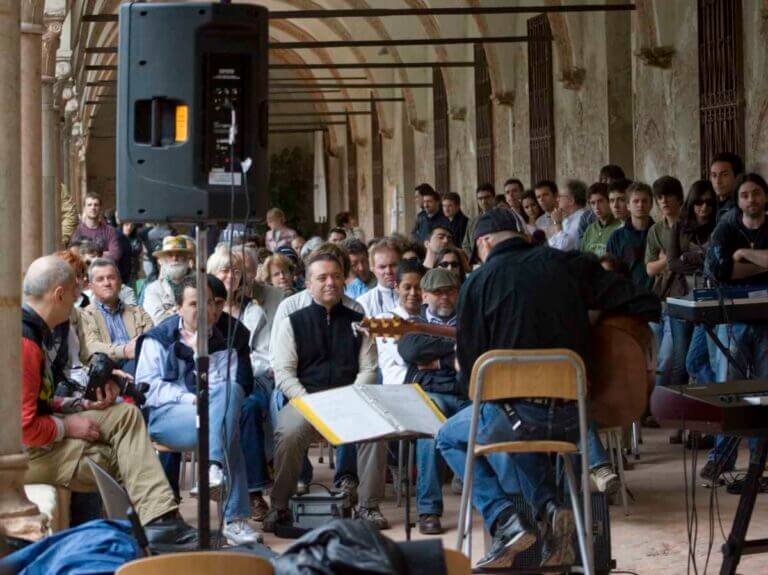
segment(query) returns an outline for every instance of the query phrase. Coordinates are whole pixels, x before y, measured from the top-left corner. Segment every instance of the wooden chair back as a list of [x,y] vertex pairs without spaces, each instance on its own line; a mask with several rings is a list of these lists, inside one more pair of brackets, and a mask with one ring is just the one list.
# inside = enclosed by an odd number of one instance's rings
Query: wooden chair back
[[[575,352],[565,349],[517,349],[515,350],[492,350],[485,353],[478,358],[472,370],[469,395],[473,400],[486,401],[526,397],[547,398],[556,398],[570,400],[578,400],[578,381],[580,376],[586,387],[584,362]],[[482,371],[483,380],[480,397],[476,396],[478,379]]]
[[445,555],[446,571],[447,575],[469,575],[471,572],[471,566],[469,558],[462,553],[456,550],[444,548]]
[[257,575],[273,575],[274,571],[270,562],[264,558],[248,554],[216,551],[218,552],[191,552],[154,556],[133,561],[122,566],[116,571],[116,575],[165,575],[178,573],[185,575],[206,575],[222,573]]

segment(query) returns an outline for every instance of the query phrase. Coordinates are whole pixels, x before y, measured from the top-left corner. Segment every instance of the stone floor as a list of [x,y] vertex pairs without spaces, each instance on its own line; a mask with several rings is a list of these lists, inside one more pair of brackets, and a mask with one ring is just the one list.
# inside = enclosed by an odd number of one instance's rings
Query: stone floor
[[[645,429],[640,459],[633,470],[627,472],[628,485],[635,498],[630,504],[630,516],[625,516],[620,506],[611,507],[612,554],[617,564],[617,572],[632,572],[643,575],[687,573],[688,546],[684,492],[683,447],[669,445],[667,441],[668,431]],[[716,491],[718,506],[713,506],[713,544],[708,569],[708,573],[718,573],[721,562],[720,547],[724,539],[719,524],[728,534],[739,497],[727,493],[723,487]],[[699,574],[703,574],[709,543],[710,490],[698,483],[696,503],[699,526],[696,559]],[[456,519],[460,497],[450,494],[450,486],[446,485],[444,524],[447,532],[442,536],[446,546],[454,547],[456,543]],[[752,520],[750,534],[751,538],[768,537],[768,497],[760,496]],[[384,533],[393,540],[405,539],[403,510],[396,507],[391,497],[383,507],[384,513],[392,524],[392,528]],[[768,574],[768,557],[763,554],[743,558],[738,572],[745,575]],[[327,463],[317,464],[317,449],[312,454],[316,480],[328,483],[332,474]],[[476,517],[473,539],[473,557],[478,558],[482,553],[482,534]],[[264,542],[278,552],[284,550],[291,542],[267,534]],[[192,518],[196,515],[196,501],[186,497],[181,509],[185,517]],[[746,468],[747,452],[742,448],[737,471]],[[705,452],[699,452],[699,460],[705,459]],[[423,537],[414,529],[414,538]],[[216,510],[212,506],[211,512],[215,517]]]

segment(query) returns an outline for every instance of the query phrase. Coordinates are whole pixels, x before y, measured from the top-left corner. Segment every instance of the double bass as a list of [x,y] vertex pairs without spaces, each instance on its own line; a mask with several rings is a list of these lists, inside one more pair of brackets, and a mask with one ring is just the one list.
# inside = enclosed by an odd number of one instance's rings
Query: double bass
[[[641,418],[645,412],[655,383],[656,355],[653,335],[646,321],[633,316],[619,315],[604,315],[592,326],[590,332],[590,356],[585,358],[588,374],[589,401],[591,417],[602,427],[627,426]],[[385,319],[365,318],[359,325],[375,336],[396,339],[408,333],[423,333],[456,339],[456,330],[452,327],[416,322],[396,317]]]

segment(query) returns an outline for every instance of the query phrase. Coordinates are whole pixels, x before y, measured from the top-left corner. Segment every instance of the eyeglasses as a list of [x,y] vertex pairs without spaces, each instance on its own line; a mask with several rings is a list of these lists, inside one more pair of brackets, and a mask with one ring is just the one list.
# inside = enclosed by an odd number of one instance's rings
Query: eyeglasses
[[699,206],[706,205],[710,207],[714,207],[716,205],[715,204],[714,200],[704,199],[698,199],[693,202],[695,206]]
[[451,261],[443,261],[438,264],[438,267],[443,268],[456,268],[456,269],[460,268],[460,264],[459,262]]

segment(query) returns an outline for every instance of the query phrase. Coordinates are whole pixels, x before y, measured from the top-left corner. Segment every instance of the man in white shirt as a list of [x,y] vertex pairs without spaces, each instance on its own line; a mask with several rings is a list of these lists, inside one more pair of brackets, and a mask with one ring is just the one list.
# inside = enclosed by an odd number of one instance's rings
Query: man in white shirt
[[392,312],[398,304],[398,296],[395,289],[397,274],[397,268],[401,255],[399,249],[395,243],[388,239],[381,239],[369,249],[370,262],[373,272],[377,279],[377,285],[372,289],[358,298],[358,302],[363,308],[366,317],[377,317],[383,314]]
[[564,251],[579,250],[579,235],[578,231],[581,218],[585,210],[586,202],[586,184],[579,180],[572,179],[566,181],[565,188],[558,195],[558,207],[551,212],[551,216],[553,223],[552,232],[548,240],[550,246]]
[[538,203],[543,213],[535,222],[536,228],[544,231],[549,238],[552,234],[552,228],[553,224],[552,213],[557,207],[558,188],[555,182],[548,180],[543,180],[534,185],[534,192]]

